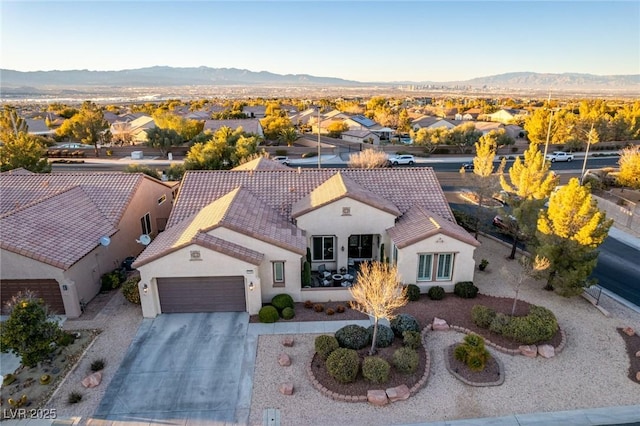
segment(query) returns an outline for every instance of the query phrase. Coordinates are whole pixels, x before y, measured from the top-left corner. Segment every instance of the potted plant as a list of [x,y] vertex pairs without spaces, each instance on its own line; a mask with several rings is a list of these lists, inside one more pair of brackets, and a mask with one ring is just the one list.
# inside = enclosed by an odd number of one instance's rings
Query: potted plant
[[488,265],[489,263],[489,261],[488,260],[483,258],[480,262],[479,265],[479,269],[482,271],[484,271]]

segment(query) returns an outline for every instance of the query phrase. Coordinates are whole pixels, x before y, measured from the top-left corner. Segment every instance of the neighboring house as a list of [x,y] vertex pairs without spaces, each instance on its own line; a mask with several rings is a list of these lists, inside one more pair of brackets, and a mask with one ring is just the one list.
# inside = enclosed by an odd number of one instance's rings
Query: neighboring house
[[26,289],[33,290],[57,313],[72,318],[80,316],[82,308],[100,291],[102,275],[117,268],[126,257],[137,255],[144,247],[135,240],[142,234],[156,236],[165,226],[171,209],[173,197],[171,187],[146,175],[118,172],[114,173],[42,174],[24,173],[20,170],[0,174],[0,293],[2,305],[18,292]]
[[373,120],[366,117],[362,115],[354,115],[344,120],[348,126],[350,130],[369,130],[378,129],[382,127],[382,126]]
[[508,124],[512,123],[514,119],[524,116],[528,114],[528,110],[512,109],[507,109],[505,108],[490,114],[486,115],[487,120],[492,121],[499,122],[504,124]]
[[454,120],[435,117],[423,117],[420,119],[412,121],[412,128],[416,131],[422,128],[429,129],[441,128],[442,127],[448,130],[452,129],[461,123]]
[[479,115],[483,114],[483,113],[482,109],[478,108],[472,108],[467,110],[462,113],[459,113],[455,114],[455,119],[458,120],[470,121],[471,120],[477,120]]
[[369,130],[349,130],[341,134],[341,139],[349,142],[360,143],[366,143],[376,145],[380,145],[380,137],[375,133]]
[[244,170],[186,172],[166,230],[153,241],[137,259],[133,266],[140,271],[143,316],[152,318],[163,312],[247,311],[253,315],[276,294],[288,293],[297,301],[325,302],[329,300],[347,300],[351,298],[348,288],[314,280],[311,286],[302,288],[301,273],[309,249],[313,271],[355,271],[363,261],[387,259],[398,266],[400,278],[405,284],[416,283],[423,292],[436,284],[452,292],[455,282],[473,280],[475,263],[472,255],[479,243],[456,223],[433,170],[428,168],[360,169],[295,169],[265,166],[268,160],[260,159],[245,166]]
[[146,142],[148,140],[146,131],[157,126],[156,125],[153,118],[147,115],[142,115],[135,118],[131,115],[126,115],[119,121],[113,122],[110,126],[110,130],[114,141],[118,141],[129,142],[134,144]]
[[497,130],[501,129],[505,127],[504,124],[496,122],[473,122],[475,129],[483,133],[483,135],[488,133],[493,130]]
[[33,135],[46,136],[51,136],[55,135],[55,130],[51,129],[46,125],[46,121],[43,119],[25,119],[25,123],[27,124],[28,128],[28,133]]
[[258,118],[239,119],[217,120],[205,120],[203,131],[208,131],[215,132],[221,128],[226,126],[235,131],[238,127],[242,127],[242,130],[246,133],[262,137],[264,137],[264,131]]
[[259,118],[257,119],[265,118],[266,107],[263,105],[257,105],[253,106],[245,106],[242,111],[249,117],[247,118]]
[[310,123],[313,116],[317,123],[318,109],[316,108],[308,108],[303,111],[291,114],[289,117],[294,126],[306,125]]

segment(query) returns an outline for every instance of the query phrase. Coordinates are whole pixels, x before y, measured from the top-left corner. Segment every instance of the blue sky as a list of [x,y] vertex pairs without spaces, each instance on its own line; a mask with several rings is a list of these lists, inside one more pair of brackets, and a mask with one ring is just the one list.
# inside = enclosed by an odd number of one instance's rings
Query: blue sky
[[558,73],[571,72],[598,74],[640,74],[640,2],[636,1],[533,1],[450,1],[446,2],[424,1],[393,2],[389,1],[199,1],[193,2],[159,1],[126,2],[122,1],[1,1],[0,67],[23,71],[61,69],[117,70],[159,65],[182,67],[200,66],[241,68],[250,70],[334,77],[363,81],[453,81],[509,72],[526,71]]

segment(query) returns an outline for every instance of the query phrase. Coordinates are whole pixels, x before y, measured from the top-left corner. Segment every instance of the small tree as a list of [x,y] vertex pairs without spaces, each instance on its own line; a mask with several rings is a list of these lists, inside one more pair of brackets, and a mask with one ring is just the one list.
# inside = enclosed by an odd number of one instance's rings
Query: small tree
[[374,321],[374,329],[369,356],[375,355],[376,349],[376,343],[379,319],[385,319],[390,320],[394,318],[397,309],[407,304],[408,300],[406,287],[397,280],[397,266],[379,262],[366,262],[361,265],[354,287],[348,288],[354,300],[352,308],[373,317]]
[[52,320],[48,314],[48,310],[43,300],[38,298],[35,294],[29,291],[16,294],[7,304],[10,314],[8,320],[0,323],[0,351],[4,353],[11,352],[20,357],[22,364],[31,368],[48,357],[52,350],[51,344],[60,336],[61,329],[58,323]]
[[515,295],[512,307],[511,315],[514,316],[518,299],[520,286],[527,277],[537,277],[539,273],[549,268],[550,264],[549,260],[536,254],[534,260],[527,256],[521,256],[520,262],[522,269],[518,276],[514,286]]
[[640,146],[636,146],[634,147],[626,148],[620,152],[620,158],[618,163],[620,167],[620,171],[617,178],[619,185],[628,186],[635,189],[640,189]]
[[383,151],[379,151],[372,149],[366,149],[350,156],[348,164],[349,168],[354,168],[371,169],[380,168],[385,166],[388,160],[387,155]]

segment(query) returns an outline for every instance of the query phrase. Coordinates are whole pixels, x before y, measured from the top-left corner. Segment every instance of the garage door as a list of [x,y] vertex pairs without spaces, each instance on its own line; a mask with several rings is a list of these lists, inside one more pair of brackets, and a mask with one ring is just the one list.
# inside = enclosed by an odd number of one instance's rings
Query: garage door
[[178,313],[246,311],[244,283],[244,276],[232,276],[230,277],[192,277],[170,278],[158,278],[157,282],[162,313]]
[[38,295],[38,297],[42,298],[49,307],[51,313],[60,314],[65,314],[64,305],[58,282],[55,280],[42,279],[44,280],[0,280],[0,298],[3,310],[6,302],[19,292],[29,289]]

